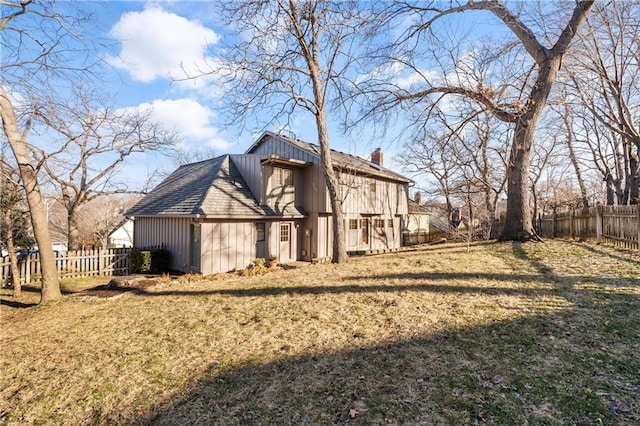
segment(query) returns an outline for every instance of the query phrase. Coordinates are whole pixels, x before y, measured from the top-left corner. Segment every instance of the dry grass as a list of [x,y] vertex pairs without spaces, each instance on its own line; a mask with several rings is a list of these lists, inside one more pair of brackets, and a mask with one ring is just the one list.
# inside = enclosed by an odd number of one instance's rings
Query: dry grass
[[[38,299],[34,293],[17,302],[3,294],[0,372],[1,423],[10,424],[392,424],[639,424],[640,416],[640,255],[577,243],[549,242],[542,244],[481,244],[470,247],[453,245],[354,259],[346,265],[317,265],[254,276],[227,275],[206,280],[165,281],[146,292],[105,300],[70,297],[50,305],[23,308]],[[84,285],[78,282],[66,290],[79,291]]]

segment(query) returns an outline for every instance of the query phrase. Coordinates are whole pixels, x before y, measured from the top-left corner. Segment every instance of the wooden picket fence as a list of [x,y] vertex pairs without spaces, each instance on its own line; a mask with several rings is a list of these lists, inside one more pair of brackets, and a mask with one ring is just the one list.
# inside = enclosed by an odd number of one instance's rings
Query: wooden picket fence
[[[63,252],[56,253],[56,267],[59,278],[71,278],[100,275],[104,276],[119,275],[125,275],[129,273],[130,265],[130,255],[131,248],[116,248],[114,249],[84,250]],[[22,284],[27,284],[40,280],[40,262],[39,253],[32,253],[20,259],[18,267]],[[0,265],[0,283],[4,287],[9,283],[11,275],[11,269],[8,256],[4,256]]]
[[538,222],[538,233],[543,236],[552,238],[559,237],[577,238],[586,239],[592,238],[599,242],[606,243],[626,248],[640,249],[640,205],[630,206],[599,206],[586,209],[575,210],[542,217]]

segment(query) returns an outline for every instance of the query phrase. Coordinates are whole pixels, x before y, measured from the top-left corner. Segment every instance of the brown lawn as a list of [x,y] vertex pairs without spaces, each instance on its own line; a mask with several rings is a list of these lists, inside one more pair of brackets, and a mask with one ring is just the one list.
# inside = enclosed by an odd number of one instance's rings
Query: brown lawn
[[536,424],[625,425],[640,424],[640,253],[580,243],[552,241],[544,243],[485,243],[470,246],[450,244],[385,255],[355,258],[345,265],[315,265],[256,276],[186,277],[112,298],[78,296],[79,291],[98,282],[67,282],[65,300],[45,306],[30,306],[39,299],[34,288],[18,301],[2,290],[0,348],[0,423],[5,424],[382,424]]

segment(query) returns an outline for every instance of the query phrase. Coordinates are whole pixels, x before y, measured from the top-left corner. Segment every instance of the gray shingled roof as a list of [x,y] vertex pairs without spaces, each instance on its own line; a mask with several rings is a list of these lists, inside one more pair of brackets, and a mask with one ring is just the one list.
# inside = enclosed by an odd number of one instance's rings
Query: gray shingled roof
[[228,154],[212,159],[181,166],[148,194],[138,203],[127,212],[127,216],[146,216],[165,215],[170,216],[197,215],[231,217],[252,217],[270,215],[258,203],[235,165]]
[[408,202],[408,213],[421,214],[431,214],[431,210],[430,210],[424,206],[417,203],[413,200],[409,199]]
[[[407,182],[411,182],[411,180],[389,169],[380,166],[363,158],[331,149],[331,157],[334,167],[341,168],[346,168],[354,170],[365,175],[371,175],[396,181]],[[300,148],[310,152],[320,157],[320,146],[306,142],[270,132],[266,132],[259,141],[260,141],[266,136],[276,137],[287,141]],[[251,151],[256,144],[248,150]]]

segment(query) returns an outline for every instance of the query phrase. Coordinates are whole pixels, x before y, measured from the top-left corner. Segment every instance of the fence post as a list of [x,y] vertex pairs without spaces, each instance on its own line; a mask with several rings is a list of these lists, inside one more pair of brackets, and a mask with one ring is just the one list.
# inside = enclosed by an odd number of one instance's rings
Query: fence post
[[637,244],[638,242],[638,250],[640,250],[640,205],[635,205],[636,213],[637,233],[638,233],[637,238],[638,236]]
[[575,229],[574,218],[575,212],[574,210],[570,210],[569,213],[569,237],[570,239],[574,239],[575,235]]
[[31,267],[30,262],[31,258],[31,254],[28,252],[26,256],[24,264],[26,269],[25,272],[25,284],[29,284],[31,280],[31,275],[30,271]]
[[554,209],[552,217],[552,238],[556,238],[556,219],[557,221],[556,213],[555,209]]
[[603,227],[603,206],[601,205],[597,205],[596,208],[596,241],[599,245],[602,241]]

